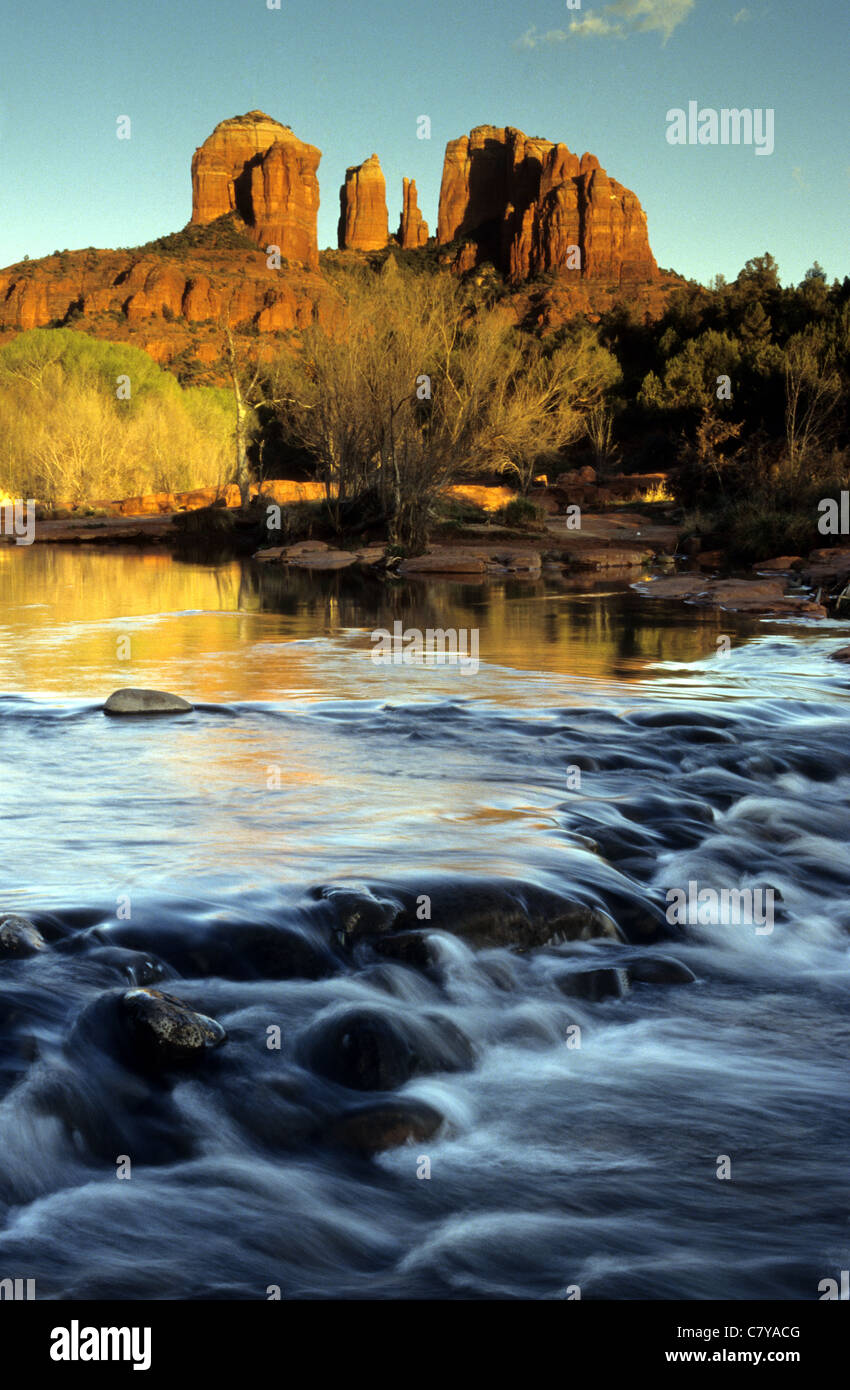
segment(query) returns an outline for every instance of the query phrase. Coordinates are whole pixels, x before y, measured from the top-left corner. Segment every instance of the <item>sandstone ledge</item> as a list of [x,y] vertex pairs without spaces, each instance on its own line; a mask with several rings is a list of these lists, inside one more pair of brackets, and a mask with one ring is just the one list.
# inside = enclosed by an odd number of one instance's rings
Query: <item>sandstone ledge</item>
[[807,596],[786,594],[784,579],[728,580],[711,579],[699,573],[652,578],[632,585],[636,591],[648,597],[679,600],[699,606],[717,607],[730,612],[752,613],[763,616],[812,618],[819,619],[827,616],[827,609]]

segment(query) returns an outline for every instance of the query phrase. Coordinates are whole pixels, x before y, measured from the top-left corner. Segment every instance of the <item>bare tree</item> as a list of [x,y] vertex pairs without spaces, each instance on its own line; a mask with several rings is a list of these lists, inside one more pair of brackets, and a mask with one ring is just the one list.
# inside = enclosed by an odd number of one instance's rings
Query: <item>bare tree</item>
[[261,376],[261,370],[258,357],[252,366],[247,366],[238,356],[228,315],[224,328],[227,366],[233,392],[235,412],[234,441],[235,451],[233,481],[239,488],[242,507],[247,506],[250,499],[250,470],[247,453],[248,436],[253,408],[257,403],[256,396]]
[[614,416],[611,408],[606,402],[600,402],[589,409],[585,418],[585,430],[593,451],[598,472],[603,475],[613,470],[620,450],[614,441],[613,432]]
[[496,467],[516,474],[523,492],[527,492],[542,462],[550,460],[587,431],[588,416],[602,408],[606,393],[620,378],[617,362],[589,333],[581,333],[573,342],[553,350],[536,340],[515,341],[506,354],[487,415],[486,444],[489,457]]
[[276,365],[274,395],[284,434],[312,453],[338,519],[342,502],[374,488],[383,505],[391,540],[411,551],[424,549],[433,501],[447,483],[481,465],[474,447],[494,378],[503,330],[472,312],[464,290],[453,277],[403,275],[390,258],[380,275],[347,275],[336,280],[344,305],[343,321],[335,334],[325,334],[314,328],[303,334],[299,350]]
[[792,470],[796,471],[816,448],[826,443],[841,396],[841,379],[835,367],[833,351],[827,343],[822,330],[816,328],[794,336],[788,341],[785,351],[785,428],[788,457]]

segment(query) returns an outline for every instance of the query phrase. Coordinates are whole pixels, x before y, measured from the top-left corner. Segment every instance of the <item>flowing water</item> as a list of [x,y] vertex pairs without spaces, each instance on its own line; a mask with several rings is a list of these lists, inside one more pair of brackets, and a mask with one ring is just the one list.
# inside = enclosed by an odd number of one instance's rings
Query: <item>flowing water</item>
[[[582,1298],[818,1298],[818,1282],[848,1267],[848,986],[850,979],[848,670],[829,655],[849,639],[839,624],[772,624],[642,599],[614,580],[402,584],[274,571],[249,564],[189,565],[159,554],[0,547],[0,756],[3,773],[0,911],[27,914],[49,945],[29,959],[0,959],[0,1277],[36,1278],[39,1298],[166,1298],[373,1297]],[[331,1141],[335,1123],[375,1103],[376,1094],[340,1080],[321,1060],[365,1017],[409,1038],[414,1059],[389,1098],[443,1116],[435,1134],[366,1157]],[[132,985],[151,982],[225,1025],[229,1040],[197,1066],[153,1077],[127,1066],[92,1023]],[[377,665],[369,634],[400,619],[406,627],[478,629],[481,667]],[[772,931],[748,923],[667,924],[667,891],[690,883],[775,893]],[[497,935],[509,920],[554,917],[564,901],[605,910],[625,939],[513,941]],[[198,706],[178,719],[108,719],[102,699],[124,684],[176,690]],[[415,928],[428,931],[426,965],[384,952],[379,925],[416,903]],[[690,968],[693,983],[641,982],[639,963],[665,955]],[[564,981],[591,966],[631,987],[598,998]],[[292,969],[269,969],[256,929],[298,948]]]

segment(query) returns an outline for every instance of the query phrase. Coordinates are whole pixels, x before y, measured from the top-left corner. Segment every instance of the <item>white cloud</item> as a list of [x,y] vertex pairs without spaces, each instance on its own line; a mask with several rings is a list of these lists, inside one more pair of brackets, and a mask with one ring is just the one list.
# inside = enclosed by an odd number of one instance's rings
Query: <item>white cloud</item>
[[752,17],[751,13],[748,8],[743,8],[734,15],[732,23],[736,25],[741,23],[748,22]]
[[695,5],[695,0],[615,0],[615,2],[606,6],[606,12],[623,16],[629,29],[640,32],[653,31],[661,31],[666,42],[677,27],[687,19]]
[[570,21],[570,34],[582,37],[613,35],[622,36],[623,28],[620,23],[612,24],[603,17],[591,12],[583,19]]
[[537,32],[536,26],[532,26],[519,39],[515,41],[513,47],[520,50],[531,50],[541,45],[548,45],[566,42],[570,35],[564,30],[551,30],[541,34]]
[[520,37],[513,42],[513,48],[519,50],[527,50],[534,49],[539,41],[536,35],[536,27],[532,26]]
[[601,13],[589,11],[582,19],[572,19],[568,30],[551,30],[543,34],[538,33],[535,27],[530,28],[513,46],[519,49],[533,49],[539,46],[562,43],[571,38],[624,37],[631,33],[656,31],[661,33],[665,43],[678,26],[686,20],[695,6],[696,0],[612,0]]

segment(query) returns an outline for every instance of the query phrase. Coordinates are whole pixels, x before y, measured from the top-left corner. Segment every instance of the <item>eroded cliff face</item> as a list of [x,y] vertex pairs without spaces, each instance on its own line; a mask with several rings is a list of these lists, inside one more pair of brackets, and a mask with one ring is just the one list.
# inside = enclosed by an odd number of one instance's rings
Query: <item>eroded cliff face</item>
[[345,181],[340,190],[340,217],[338,227],[338,246],[344,250],[373,251],[386,247],[389,239],[385,178],[377,155],[373,154],[361,164],[347,168]]
[[228,322],[237,334],[268,335],[318,324],[331,327],[339,310],[336,297],[320,274],[295,265],[270,271],[263,251],[198,249],[165,256],[151,251],[91,251],[71,252],[17,265],[0,272],[0,342],[22,330],[62,323],[114,341],[131,341],[163,364],[194,359],[201,366],[221,360],[224,352],[223,325]]
[[595,157],[586,153],[581,160],[564,145],[525,135],[518,129],[483,126],[447,144],[440,194],[437,241],[441,245],[460,240],[459,269],[488,260],[513,281],[527,280],[550,270],[623,284],[634,284],[658,279],[658,269],[649,245],[646,218],[636,195],[608,176]]
[[277,245],[283,257],[313,269],[318,269],[317,218],[319,203],[318,167],[322,151],[300,140],[291,130],[258,110],[221,122],[195,153],[192,160],[192,224],[206,224],[231,211],[238,214],[259,246]]

